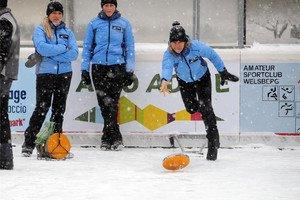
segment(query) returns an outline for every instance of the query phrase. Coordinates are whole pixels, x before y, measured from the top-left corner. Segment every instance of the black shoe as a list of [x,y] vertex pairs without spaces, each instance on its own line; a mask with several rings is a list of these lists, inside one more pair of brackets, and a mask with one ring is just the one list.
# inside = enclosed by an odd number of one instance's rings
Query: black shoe
[[33,151],[34,148],[30,147],[28,147],[23,144],[22,149],[22,156],[25,157],[30,157],[32,155]]
[[215,139],[211,141],[208,141],[208,148],[207,155],[206,159],[209,160],[213,161],[217,160],[218,149],[220,145],[220,144],[218,139]]
[[100,147],[100,149],[106,151],[111,149],[111,144],[109,142],[103,141],[102,140]]
[[4,144],[0,144],[0,169],[8,170],[12,170],[14,166],[13,163],[13,156],[12,147],[11,143],[2,143]]
[[124,146],[122,142],[123,141],[118,140],[116,141],[111,145],[111,149],[117,151],[121,151],[122,150]]

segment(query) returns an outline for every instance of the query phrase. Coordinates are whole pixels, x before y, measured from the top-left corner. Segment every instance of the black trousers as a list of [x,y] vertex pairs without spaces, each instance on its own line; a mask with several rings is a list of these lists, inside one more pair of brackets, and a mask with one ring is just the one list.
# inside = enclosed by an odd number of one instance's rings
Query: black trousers
[[11,132],[8,114],[9,93],[12,83],[12,80],[9,80],[5,79],[0,73],[0,142],[1,144],[11,142]]
[[51,121],[55,122],[55,127],[54,132],[62,132],[63,118],[65,112],[67,96],[68,94],[72,76],[72,72],[61,74],[45,74],[37,75],[36,80],[36,104],[35,109],[30,119],[28,127],[25,132],[25,139],[24,146],[34,148],[35,146],[34,142],[37,134],[40,130],[42,126],[51,105],[52,108],[52,114],[50,120]]
[[116,141],[122,141],[122,137],[117,120],[118,112],[118,105],[121,92],[124,85],[126,70],[125,65],[107,66],[92,64],[92,78],[96,93],[98,102],[104,121],[103,134],[101,138],[102,142],[106,142],[112,144]]
[[182,80],[177,78],[182,98],[186,109],[190,114],[194,114],[196,112],[201,112],[202,116],[205,126],[207,134],[206,136],[209,141],[211,141],[215,139],[219,139],[219,135],[216,123],[216,117],[213,108],[212,109],[211,94],[212,89],[211,82],[211,77],[209,71],[207,70],[206,74],[197,81],[191,83],[187,83]]

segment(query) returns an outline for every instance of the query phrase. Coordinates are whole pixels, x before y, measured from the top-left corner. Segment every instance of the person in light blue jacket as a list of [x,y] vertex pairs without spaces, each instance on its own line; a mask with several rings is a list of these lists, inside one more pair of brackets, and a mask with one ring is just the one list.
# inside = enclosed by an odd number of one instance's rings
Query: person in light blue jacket
[[90,73],[92,78],[93,84],[96,92],[98,103],[100,107],[102,116],[104,120],[103,133],[101,140],[101,150],[121,150],[123,146],[122,137],[117,120],[118,110],[118,103],[120,96],[123,87],[131,85],[133,81],[135,66],[135,61],[134,38],[131,25],[127,19],[123,18],[117,8],[117,0],[101,0],[101,4],[102,10],[97,17],[90,21],[87,27],[86,34],[83,46],[82,61],[81,67],[82,71],[82,81],[89,86],[91,84]]
[[30,119],[28,127],[25,132],[25,140],[22,147],[22,152],[23,156],[28,157],[32,154],[35,144],[36,135],[40,130],[50,107],[52,107],[52,114],[50,120],[51,121],[55,122],[54,132],[62,132],[63,118],[65,110],[67,97],[72,77],[72,69],[71,62],[77,59],[78,55],[78,48],[74,34],[65,24],[62,20],[63,16],[63,7],[61,3],[54,1],[48,4],[46,12],[47,17],[44,19],[43,23],[35,28],[32,39],[37,53],[41,56],[41,61],[36,64],[36,107]]
[[213,64],[221,76],[221,83],[223,86],[226,80],[234,81],[235,82],[239,80],[238,78],[227,71],[222,60],[219,56],[213,49],[202,42],[197,40],[191,41],[180,23],[176,21],[172,25],[170,32],[169,43],[169,49],[164,53],[162,65],[162,71],[161,92],[165,94],[169,93],[168,86],[171,80],[174,69],[177,76],[178,83],[182,99],[186,109],[191,115],[197,112],[201,113],[206,128],[208,144],[207,160],[216,160],[218,149],[220,145],[219,140],[219,135],[216,122],[216,117],[213,110],[211,100],[211,79],[209,70],[206,61],[202,58],[208,58]]

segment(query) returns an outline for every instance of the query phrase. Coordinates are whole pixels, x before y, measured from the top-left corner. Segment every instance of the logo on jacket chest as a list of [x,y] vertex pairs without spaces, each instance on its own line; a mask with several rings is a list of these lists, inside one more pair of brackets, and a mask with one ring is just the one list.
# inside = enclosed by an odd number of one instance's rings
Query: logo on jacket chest
[[191,64],[199,60],[202,66],[207,66],[207,62],[200,56],[195,56],[195,57],[188,59],[189,64]]
[[199,60],[201,60],[201,57],[199,56],[195,56],[195,57],[188,59],[189,64],[191,64]]
[[68,40],[69,36],[70,35],[64,34],[59,34],[59,38],[63,39]]
[[122,33],[124,29],[125,28],[118,26],[114,25],[113,24],[112,29],[118,32],[121,32]]

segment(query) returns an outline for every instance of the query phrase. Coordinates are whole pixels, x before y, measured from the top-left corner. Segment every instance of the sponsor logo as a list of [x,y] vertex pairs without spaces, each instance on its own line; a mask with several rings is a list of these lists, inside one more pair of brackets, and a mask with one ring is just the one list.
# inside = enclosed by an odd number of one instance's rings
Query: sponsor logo
[[10,120],[10,126],[13,127],[17,127],[24,126],[25,120],[26,119],[17,118],[19,119]]
[[9,95],[9,99],[14,101],[14,103],[20,103],[21,100],[25,100],[27,98],[27,94],[25,90],[10,90]]

